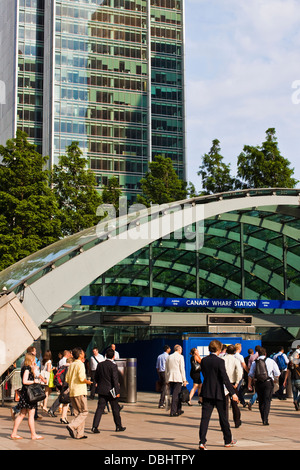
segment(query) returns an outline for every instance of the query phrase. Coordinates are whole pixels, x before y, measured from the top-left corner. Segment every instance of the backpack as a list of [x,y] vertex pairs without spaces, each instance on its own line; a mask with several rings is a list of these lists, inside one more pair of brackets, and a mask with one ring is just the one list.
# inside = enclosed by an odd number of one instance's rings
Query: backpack
[[180,394],[180,399],[182,403],[187,403],[189,400],[189,391],[186,387],[182,387]]
[[62,366],[61,369],[60,367],[54,377],[54,383],[55,387],[59,387],[58,388],[62,387],[65,381],[65,377],[67,369],[67,367],[66,366]]
[[265,364],[266,358],[263,359],[257,359],[255,360],[256,366],[255,374],[254,378],[259,382],[264,382],[269,379],[269,376],[267,371],[266,362]]
[[278,366],[280,371],[282,371],[286,369],[287,367],[283,354],[279,354],[276,359],[276,362]]

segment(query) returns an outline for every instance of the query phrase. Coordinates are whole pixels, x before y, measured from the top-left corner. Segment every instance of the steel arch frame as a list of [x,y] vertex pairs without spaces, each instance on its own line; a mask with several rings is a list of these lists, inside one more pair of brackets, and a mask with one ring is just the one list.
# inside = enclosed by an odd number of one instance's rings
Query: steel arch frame
[[[299,207],[299,190],[275,189],[264,189],[233,192],[201,197],[177,202],[142,211],[127,218],[117,220],[117,225],[105,232],[103,223],[93,231],[89,230],[76,235],[77,245],[70,250],[70,258],[61,264],[55,259],[40,269],[41,275],[32,281],[31,276],[19,280],[17,290],[21,290],[23,305],[35,323],[40,325],[83,288],[121,261],[140,249],[165,236],[188,225],[229,212],[245,209],[253,209],[265,206],[294,206]],[[0,284],[5,278],[5,271],[0,274]],[[85,241],[83,238],[90,235]],[[26,258],[22,263],[27,263]]]

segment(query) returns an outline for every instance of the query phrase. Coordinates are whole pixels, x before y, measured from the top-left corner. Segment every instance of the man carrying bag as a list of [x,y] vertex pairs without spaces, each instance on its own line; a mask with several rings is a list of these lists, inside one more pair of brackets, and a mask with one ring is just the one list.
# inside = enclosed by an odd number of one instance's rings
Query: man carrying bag
[[99,433],[98,427],[107,402],[111,404],[114,422],[116,426],[116,432],[125,431],[126,428],[122,426],[120,414],[120,408],[118,400],[120,396],[120,388],[118,376],[118,370],[117,366],[114,362],[114,349],[109,348],[106,353],[106,360],[98,364],[95,375],[96,391],[99,396],[98,404],[94,418],[92,428],[92,432]]

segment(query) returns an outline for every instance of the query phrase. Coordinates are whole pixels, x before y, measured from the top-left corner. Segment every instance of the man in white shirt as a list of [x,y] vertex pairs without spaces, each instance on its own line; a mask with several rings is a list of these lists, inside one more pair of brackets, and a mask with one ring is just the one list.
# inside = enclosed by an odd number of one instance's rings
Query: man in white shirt
[[66,365],[67,361],[68,358],[72,357],[72,352],[69,350],[64,350],[64,354],[62,358],[60,360],[58,364],[58,368],[60,368]]
[[179,345],[174,345],[174,353],[168,356],[166,360],[166,366],[165,370],[166,374],[166,383],[170,385],[170,390],[172,390],[172,402],[171,407],[170,416],[178,416],[182,414],[181,405],[180,394],[182,386],[186,386],[188,382],[186,380],[185,368],[184,359],[182,355],[182,347]]
[[118,351],[116,351],[116,347],[115,344],[111,344],[110,348],[113,349],[115,355],[114,356],[114,360],[117,359],[121,358],[120,357]]
[[245,363],[244,356],[241,354],[242,346],[240,343],[236,343],[235,345],[236,351],[235,356],[240,362],[240,364],[243,372],[243,368],[247,373],[248,371],[248,369],[246,364]]
[[98,348],[94,347],[92,351],[92,355],[90,358],[90,370],[92,385],[91,383],[90,395],[90,399],[94,400],[95,395],[96,385],[94,378],[95,380],[95,375],[97,367],[99,363],[105,360],[105,358],[99,352]]
[[253,381],[255,380],[255,375],[257,365],[257,361],[261,360],[265,362],[267,373],[268,378],[264,381],[256,380],[255,385],[258,397],[259,404],[259,408],[263,425],[269,425],[268,419],[274,387],[274,382],[280,375],[280,371],[276,363],[273,359],[266,357],[266,352],[265,348],[260,348],[259,352],[260,356],[252,363],[248,376],[249,383],[248,384],[248,388],[251,389]]

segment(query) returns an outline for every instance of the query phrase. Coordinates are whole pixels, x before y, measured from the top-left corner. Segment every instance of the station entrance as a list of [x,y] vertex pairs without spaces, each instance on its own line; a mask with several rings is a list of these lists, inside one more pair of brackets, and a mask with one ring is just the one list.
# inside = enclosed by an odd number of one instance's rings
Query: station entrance
[[[90,345],[95,341],[101,350],[112,342],[120,345],[153,338],[157,334],[181,336],[186,333],[218,335],[231,332],[237,335],[246,333],[239,328],[247,328],[247,334],[259,334],[265,344],[288,345],[300,337],[300,308],[285,302],[298,302],[300,298],[300,229],[299,190],[273,188],[232,192],[200,197],[134,212],[119,219],[102,222],[97,226],[66,238],[30,256],[0,273],[1,308],[0,345],[2,349],[0,373],[4,372],[33,341],[40,341],[42,346],[56,350],[56,343],[65,341]],[[165,303],[158,305],[112,305],[82,304],[84,296],[98,298],[113,297],[122,298],[163,299]],[[167,299],[201,299],[203,304],[167,304]],[[246,316],[248,324],[227,324],[230,317],[236,320]],[[203,303],[214,299],[223,299],[223,305]],[[264,305],[271,300],[278,303]],[[229,301],[238,302],[233,307]],[[262,303],[244,304],[249,301]]]

